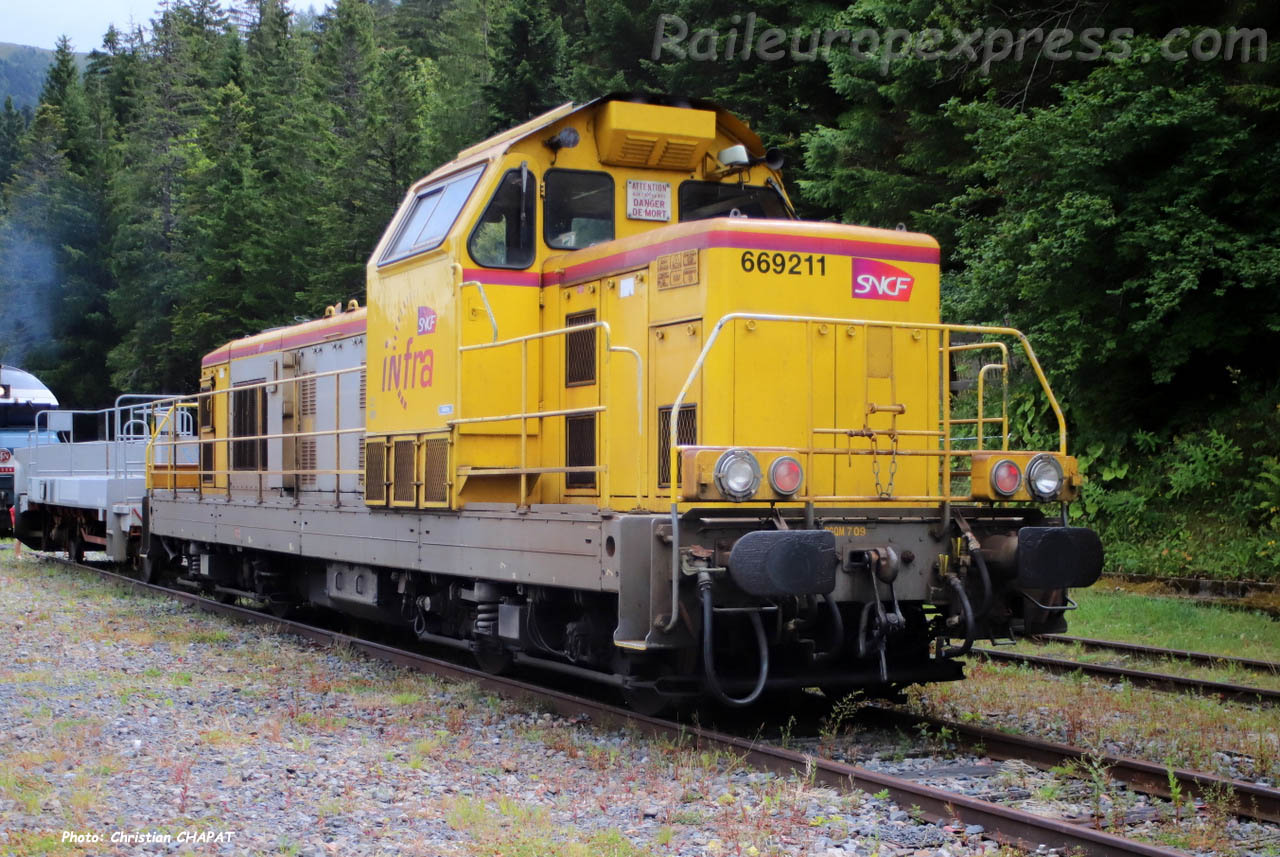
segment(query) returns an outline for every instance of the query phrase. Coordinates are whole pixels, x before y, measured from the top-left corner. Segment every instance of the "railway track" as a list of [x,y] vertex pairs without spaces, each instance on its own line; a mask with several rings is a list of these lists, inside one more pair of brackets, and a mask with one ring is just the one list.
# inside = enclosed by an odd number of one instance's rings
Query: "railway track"
[[1107,574],[1102,579],[1116,582],[1143,585],[1155,585],[1165,590],[1161,595],[1181,598],[1191,605],[1261,613],[1280,621],[1280,584],[1256,581],[1232,581],[1192,578],[1173,578],[1136,574]]
[[1162,648],[1116,641],[1109,641],[1055,634],[1044,634],[1034,637],[1035,641],[1076,645],[1086,649],[1113,651],[1157,659],[1163,658],[1187,661],[1208,666],[1220,667],[1229,665],[1268,674],[1280,674],[1280,663],[1254,659],[1229,656],[1194,651]]
[[1157,583],[1172,589],[1193,594],[1233,598],[1243,597],[1252,593],[1280,593],[1280,584],[1268,581],[1165,577],[1154,575],[1131,573],[1108,573],[1103,575],[1103,579],[1114,579],[1137,583]]
[[548,688],[511,677],[497,676],[433,657],[287,619],[234,604],[222,603],[188,592],[145,583],[110,570],[48,556],[55,563],[91,572],[125,586],[178,600],[201,610],[249,623],[269,625],[301,638],[327,645],[341,645],[382,661],[449,679],[471,682],[485,690],[509,697],[534,699],[565,717],[587,717],[598,724],[631,728],[648,736],[695,742],[700,747],[734,753],[755,767],[785,774],[800,774],[832,788],[887,794],[893,801],[929,821],[953,819],[967,825],[981,825],[987,834],[1001,842],[1035,851],[1040,845],[1066,853],[1104,857],[1186,857],[1183,852],[1134,840],[1057,818],[1050,818],[849,764],[690,724],[641,715],[607,703]]
[[858,712],[859,722],[879,728],[924,729],[953,738],[968,748],[981,748],[982,753],[998,760],[1019,759],[1043,769],[1059,767],[1074,761],[1102,764],[1110,777],[1141,793],[1166,798],[1172,797],[1170,786],[1171,779],[1182,793],[1204,798],[1229,794],[1235,815],[1280,824],[1280,790],[1205,773],[1168,767],[1140,760],[1095,753],[1079,747],[1004,732],[972,724],[869,705]]
[[1075,660],[1011,652],[975,647],[971,653],[992,662],[1016,664],[1056,673],[1082,673],[1086,675],[1114,680],[1123,680],[1135,685],[1164,690],[1210,695],[1232,700],[1269,705],[1280,703],[1280,691],[1275,690],[1108,665],[1083,663]]

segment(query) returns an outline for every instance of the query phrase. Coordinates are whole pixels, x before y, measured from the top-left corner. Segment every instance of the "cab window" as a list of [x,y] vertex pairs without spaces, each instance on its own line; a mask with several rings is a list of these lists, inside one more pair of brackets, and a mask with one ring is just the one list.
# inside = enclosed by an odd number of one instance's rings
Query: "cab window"
[[554,169],[547,172],[545,179],[544,238],[548,246],[557,249],[580,249],[614,238],[614,183],[609,173],[563,169]]
[[395,236],[378,264],[386,264],[439,246],[450,230],[483,170],[483,166],[479,166],[429,185],[419,193],[397,227]]
[[522,269],[528,267],[535,259],[535,220],[537,188],[537,177],[523,165],[505,173],[470,238],[468,248],[475,262],[485,267]]
[[715,182],[685,181],[679,187],[679,220],[683,222],[724,216],[758,218],[790,219],[791,216],[781,195],[774,188]]

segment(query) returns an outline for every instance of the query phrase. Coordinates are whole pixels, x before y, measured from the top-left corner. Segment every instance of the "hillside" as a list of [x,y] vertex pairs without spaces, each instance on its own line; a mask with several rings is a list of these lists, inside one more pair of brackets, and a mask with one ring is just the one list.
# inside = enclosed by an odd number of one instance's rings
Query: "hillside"
[[[0,104],[6,96],[12,96],[16,107],[34,106],[38,99],[47,69],[53,56],[52,51],[34,47],[0,42]],[[87,55],[77,54],[77,59],[82,67]]]

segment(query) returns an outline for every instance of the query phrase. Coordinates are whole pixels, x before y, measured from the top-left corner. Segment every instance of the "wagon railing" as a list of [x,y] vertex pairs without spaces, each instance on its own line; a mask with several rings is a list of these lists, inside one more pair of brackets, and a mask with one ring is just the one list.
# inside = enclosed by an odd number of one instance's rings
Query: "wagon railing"
[[[328,371],[289,375],[160,400],[150,404],[156,411],[164,409],[164,417],[156,421],[146,447],[147,490],[191,491],[202,499],[207,495],[233,496],[233,476],[256,480],[257,499],[262,502],[270,488],[267,484],[271,477],[304,477],[332,475],[334,504],[341,504],[342,476],[363,477],[362,467],[344,467],[341,438],[347,435],[365,435],[363,419],[355,426],[343,427],[341,404],[341,376],[363,374],[366,367],[362,364]],[[212,409],[221,396],[227,404],[226,414],[231,415],[233,394],[249,392],[279,393],[283,385],[298,385],[327,378],[334,378],[335,394],[334,427],[307,431],[259,432],[236,434],[228,430],[210,437],[199,437],[200,427],[187,434],[173,418],[173,414],[197,412],[203,407]],[[258,444],[274,440],[333,438],[334,468],[298,468],[296,452],[293,467],[268,468],[264,457],[256,455],[256,467],[236,468],[235,444]],[[210,467],[204,456],[197,453],[198,466],[181,468],[165,466],[164,460],[174,461],[181,450],[215,450]],[[223,451],[226,467],[216,467],[216,452]],[[282,449],[281,464],[285,463]]]

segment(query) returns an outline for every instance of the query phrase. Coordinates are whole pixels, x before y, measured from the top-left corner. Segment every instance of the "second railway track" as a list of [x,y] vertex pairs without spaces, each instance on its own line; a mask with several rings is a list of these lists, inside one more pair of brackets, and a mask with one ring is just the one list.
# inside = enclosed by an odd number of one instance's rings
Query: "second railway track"
[[1078,673],[1110,680],[1123,680],[1135,685],[1173,691],[1205,694],[1242,702],[1274,705],[1280,702],[1280,691],[1276,690],[1109,665],[1087,663],[1074,660],[975,647],[972,651],[974,655],[989,661],[1021,665],[1057,673]]

